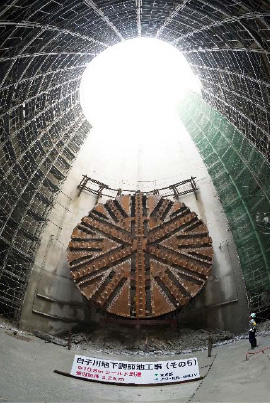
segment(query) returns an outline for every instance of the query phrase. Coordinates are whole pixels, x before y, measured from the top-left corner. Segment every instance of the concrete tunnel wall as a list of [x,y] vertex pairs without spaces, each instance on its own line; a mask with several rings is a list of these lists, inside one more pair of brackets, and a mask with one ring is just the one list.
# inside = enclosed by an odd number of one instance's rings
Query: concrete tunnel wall
[[67,248],[73,229],[94,206],[97,198],[86,191],[80,194],[77,187],[83,174],[94,177],[114,187],[131,186],[146,191],[147,186],[158,187],[169,185],[192,176],[196,176],[196,184],[199,189],[197,201],[193,193],[180,198],[191,210],[196,212],[206,225],[213,240],[214,256],[213,271],[203,291],[179,314],[180,324],[198,327],[218,328],[238,332],[245,329],[248,310],[245,287],[234,241],[228,226],[227,220],[209,174],[191,138],[179,120],[179,133],[166,144],[161,141],[156,147],[154,154],[151,148],[142,146],[130,152],[128,147],[113,152],[109,139],[105,148],[95,136],[95,130],[91,131],[80,151],[50,213],[48,222],[44,229],[24,300],[20,324],[22,329],[30,330],[37,329],[54,334],[70,329],[78,324],[100,319],[99,314],[82,296],[70,277],[66,254]]

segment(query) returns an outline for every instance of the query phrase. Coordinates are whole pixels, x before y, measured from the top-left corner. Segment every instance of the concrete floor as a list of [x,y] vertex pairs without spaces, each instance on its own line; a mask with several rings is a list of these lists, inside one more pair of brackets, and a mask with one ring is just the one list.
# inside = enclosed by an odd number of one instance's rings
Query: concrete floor
[[[89,356],[102,357],[100,353],[73,348],[70,352],[65,348],[45,342],[31,335],[24,335],[28,339],[21,339],[8,329],[0,328],[0,402],[62,402],[66,401],[71,402],[176,402],[270,402],[270,350],[266,350],[265,354],[260,353],[250,357],[248,361],[244,359],[249,346],[248,340],[243,340],[229,345],[218,347],[213,349],[212,357],[208,359],[206,351],[182,355],[183,359],[193,355],[198,358],[201,376],[206,376],[203,380],[189,383],[163,386],[145,387],[118,386],[84,381],[65,377],[54,373],[54,369],[69,372],[71,368],[75,353]],[[172,359],[173,356],[149,357],[109,355],[103,356],[103,358],[112,358],[134,361],[142,360],[143,361]],[[270,336],[258,338],[259,348],[270,345]],[[174,358],[181,359],[180,355]]]

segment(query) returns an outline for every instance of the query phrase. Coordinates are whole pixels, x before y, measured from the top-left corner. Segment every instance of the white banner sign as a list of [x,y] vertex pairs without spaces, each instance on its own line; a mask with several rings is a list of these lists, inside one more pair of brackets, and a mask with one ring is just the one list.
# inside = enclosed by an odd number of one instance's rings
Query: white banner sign
[[85,379],[106,382],[128,384],[153,384],[177,382],[181,382],[200,378],[197,358],[193,358],[167,361],[147,362],[137,362],[123,361],[107,360],[77,355],[76,354],[71,371],[71,375]]

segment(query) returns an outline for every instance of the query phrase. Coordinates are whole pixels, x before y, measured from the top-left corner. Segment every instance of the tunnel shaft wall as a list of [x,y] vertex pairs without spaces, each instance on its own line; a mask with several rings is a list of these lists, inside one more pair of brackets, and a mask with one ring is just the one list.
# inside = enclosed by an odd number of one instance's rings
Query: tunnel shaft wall
[[[221,2],[214,0],[198,0],[179,2],[155,2],[148,0],[141,2],[127,0],[119,2],[108,0],[85,1],[77,0],[42,1],[20,0],[15,1],[3,0],[0,6],[1,82],[0,86],[1,126],[1,146],[0,150],[1,184],[0,246],[1,250],[0,281],[0,310],[6,316],[13,319],[19,318],[25,291],[41,238],[41,234],[62,182],[66,177],[73,160],[88,131],[89,127],[80,109],[78,91],[82,74],[86,66],[96,54],[121,41],[139,36],[156,37],[174,45],[183,53],[202,82],[204,99],[222,113],[269,160],[270,151],[269,122],[270,70],[269,49],[270,43],[269,2],[265,0],[245,0]],[[66,146],[73,133],[78,136]],[[59,158],[65,154],[64,162]]]
[[191,135],[206,165],[224,209],[237,249],[239,256],[248,294],[250,309],[257,312],[269,311],[270,303],[270,166],[258,149],[218,112],[205,103],[205,102],[194,94],[184,102],[180,109],[180,115],[187,129]]
[[[82,177],[82,173],[91,173],[91,161],[94,161],[91,132],[81,149],[64,185],[48,218],[49,222],[44,229],[32,272],[23,306],[21,321],[21,327],[28,330],[37,329],[52,333],[57,333],[83,323],[102,320],[102,314],[83,300],[82,296],[70,277],[66,255],[66,251],[73,229],[93,207],[97,197],[84,191],[79,195],[78,185]],[[193,193],[180,198],[191,210],[196,212],[206,225],[213,240],[214,255],[213,270],[205,288],[192,304],[179,315],[180,326],[204,327],[225,329],[236,332],[244,329],[246,325],[247,309],[246,292],[241,273],[240,266],[233,238],[228,229],[228,223],[210,177],[200,156],[190,136],[182,125],[179,125],[179,138],[166,153],[166,159],[169,163],[168,173],[181,181],[183,173],[195,176],[198,189],[197,199]],[[155,185],[159,183],[157,178],[163,178],[164,171],[158,155],[155,163],[145,163],[142,153],[135,153],[138,157],[137,165],[132,165],[128,153],[117,154],[117,158],[122,158],[120,166],[126,166],[125,177],[138,186],[138,180],[148,175],[156,178]],[[121,183],[123,172],[114,170],[113,180]],[[100,158],[98,178],[102,178],[103,166],[106,161]],[[172,185],[171,178],[161,180],[163,185]],[[111,152],[109,164],[113,166],[115,155]],[[235,315],[241,319],[237,322],[233,319]],[[169,137],[166,133],[166,142]]]

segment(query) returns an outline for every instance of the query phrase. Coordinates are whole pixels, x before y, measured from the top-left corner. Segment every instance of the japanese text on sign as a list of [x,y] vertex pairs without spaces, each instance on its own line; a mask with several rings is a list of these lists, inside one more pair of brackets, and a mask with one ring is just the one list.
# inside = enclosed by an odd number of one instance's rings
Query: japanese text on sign
[[180,382],[200,378],[197,358],[192,358],[179,360],[150,362],[134,362],[122,361],[106,360],[95,358],[76,355],[75,356],[71,371],[71,375],[82,378],[104,382],[120,383],[127,384],[152,384],[178,382]]

